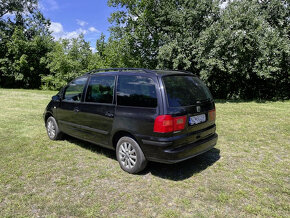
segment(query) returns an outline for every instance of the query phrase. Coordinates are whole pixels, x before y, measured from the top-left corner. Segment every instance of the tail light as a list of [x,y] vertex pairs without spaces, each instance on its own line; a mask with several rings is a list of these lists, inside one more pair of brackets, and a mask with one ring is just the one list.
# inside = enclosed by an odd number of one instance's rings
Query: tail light
[[186,116],[182,116],[180,117],[174,117],[173,120],[174,126],[174,130],[172,131],[176,131],[183,130],[185,128],[186,118]]
[[154,132],[165,133],[166,133],[183,130],[185,128],[186,120],[186,116],[174,117],[173,117],[170,115],[161,115],[157,117],[156,118],[154,124]]
[[209,120],[211,121],[215,121],[216,117],[216,109],[212,109],[214,110],[210,110],[209,113]]

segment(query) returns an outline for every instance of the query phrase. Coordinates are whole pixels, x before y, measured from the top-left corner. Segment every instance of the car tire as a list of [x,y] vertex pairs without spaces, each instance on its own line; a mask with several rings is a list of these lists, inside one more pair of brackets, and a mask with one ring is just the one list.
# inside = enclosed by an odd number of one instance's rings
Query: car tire
[[48,137],[52,140],[57,140],[61,138],[62,137],[62,133],[60,131],[56,121],[54,117],[51,116],[47,119],[46,124],[46,128]]
[[126,136],[120,138],[117,144],[116,149],[116,156],[121,168],[125,171],[132,174],[135,174],[141,171],[146,167],[147,163],[147,161],[139,145],[133,138]]

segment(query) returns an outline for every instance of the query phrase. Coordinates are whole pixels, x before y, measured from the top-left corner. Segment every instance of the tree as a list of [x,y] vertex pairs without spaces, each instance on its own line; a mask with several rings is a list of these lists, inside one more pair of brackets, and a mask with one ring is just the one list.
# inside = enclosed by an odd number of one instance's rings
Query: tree
[[11,14],[16,13],[20,13],[24,12],[33,13],[33,12],[37,7],[38,0],[1,0],[0,9],[0,18],[1,18],[6,14],[10,13]]
[[126,38],[131,54],[141,60],[141,67],[158,68],[185,69],[195,71],[194,56],[192,52],[196,46],[196,42],[199,34],[219,17],[219,1],[211,0],[183,0],[179,1],[171,0],[161,0],[159,1],[151,0],[131,1],[119,0],[110,0],[109,5],[114,7],[119,6],[126,9],[112,13],[110,20],[116,25],[111,29],[113,37],[118,38]]
[[51,73],[48,75],[43,75],[42,78],[43,88],[48,89],[58,89],[66,84],[73,79],[87,72],[92,58],[92,52],[89,43],[84,40],[84,36],[80,35],[78,38],[68,39],[62,39],[56,43],[52,51],[48,53],[46,57],[42,59],[42,63],[46,64]]
[[110,20],[114,25],[111,29],[111,35],[114,40],[125,39],[125,43],[132,58],[136,60],[136,66],[140,67],[187,70],[191,71],[200,76],[208,85],[216,98],[289,98],[289,46],[289,0],[242,0],[228,1],[228,5],[224,10],[220,6],[223,1],[213,0],[158,0],[140,0],[136,1],[118,0],[108,0],[109,6],[122,8],[112,14]]
[[92,70],[100,68],[108,68],[129,67],[140,66],[141,64],[139,59],[135,57],[134,58],[130,52],[130,48],[126,42],[128,41],[125,38],[121,39],[114,39],[113,37],[109,37],[109,38],[106,42],[105,37],[102,33],[100,37],[96,42],[96,53],[94,53],[90,63],[89,66],[89,70]]
[[[39,74],[47,74],[49,73],[46,69],[44,64],[41,63],[41,59],[49,50],[51,45],[51,41],[50,37],[35,36],[31,40],[27,40],[23,30],[21,27],[17,27],[14,32],[10,40],[7,44],[8,51],[7,52],[4,59],[0,59],[4,63],[0,69],[3,73],[3,77],[6,81],[6,86],[29,88],[39,88],[41,79]],[[12,84],[8,84],[10,80]]]
[[3,17],[0,18],[0,86],[5,87],[39,88],[41,83],[40,74],[48,74],[49,72],[41,62],[40,60],[52,49],[53,41],[48,28],[50,24],[50,21],[45,19],[41,13],[37,9],[37,1],[35,0],[26,1],[12,0],[3,0],[0,9],[0,14],[3,15],[9,13],[9,16]]
[[216,97],[225,98],[269,98],[278,97],[282,98],[289,97],[288,85],[289,86],[288,78],[290,43],[286,28],[283,27],[288,18],[285,14],[288,5],[284,2],[275,0],[275,8],[281,8],[279,16],[276,20],[268,17],[275,17],[272,11],[267,9],[272,8],[268,5],[274,2],[254,1],[236,1],[230,2],[228,6],[223,12],[220,19],[204,31],[198,41],[198,46],[196,50],[197,55],[195,59],[201,76],[207,82]]

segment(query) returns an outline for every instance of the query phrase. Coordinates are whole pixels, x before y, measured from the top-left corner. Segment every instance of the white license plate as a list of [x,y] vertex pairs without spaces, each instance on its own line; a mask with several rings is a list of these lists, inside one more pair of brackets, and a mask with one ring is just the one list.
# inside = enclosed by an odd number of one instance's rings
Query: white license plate
[[191,116],[189,119],[189,125],[193,125],[205,122],[206,120],[206,118],[205,114],[199,114],[201,115]]

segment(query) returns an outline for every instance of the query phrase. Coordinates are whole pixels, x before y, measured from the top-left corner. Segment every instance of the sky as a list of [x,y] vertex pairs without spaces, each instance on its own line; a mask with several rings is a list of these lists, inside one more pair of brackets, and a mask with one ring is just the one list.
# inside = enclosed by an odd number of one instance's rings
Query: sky
[[97,38],[99,38],[100,34],[103,33],[108,37],[109,35],[109,26],[111,25],[108,20],[111,14],[115,9],[107,6],[107,0],[40,0],[39,3],[40,10],[41,10],[45,17],[51,20],[51,25],[50,29],[52,33],[56,40],[60,38],[74,38],[83,33],[85,37],[85,40],[90,42],[92,49],[96,48],[95,47],[95,43]]

